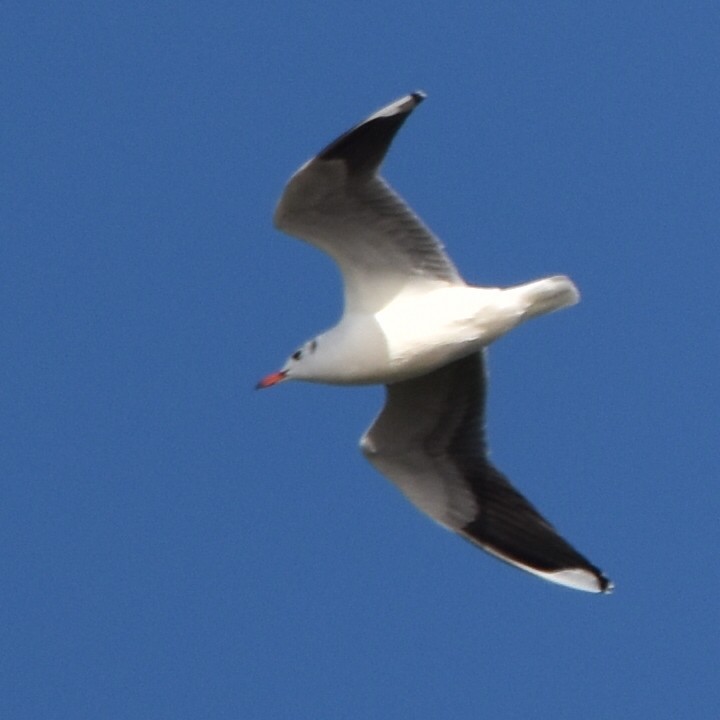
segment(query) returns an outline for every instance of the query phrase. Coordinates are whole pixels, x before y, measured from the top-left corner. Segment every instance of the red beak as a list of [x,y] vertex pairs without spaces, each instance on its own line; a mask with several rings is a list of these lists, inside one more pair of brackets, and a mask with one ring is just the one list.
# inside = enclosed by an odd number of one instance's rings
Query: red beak
[[275,385],[285,379],[287,373],[282,370],[268,375],[259,381],[255,387],[257,389],[263,389]]

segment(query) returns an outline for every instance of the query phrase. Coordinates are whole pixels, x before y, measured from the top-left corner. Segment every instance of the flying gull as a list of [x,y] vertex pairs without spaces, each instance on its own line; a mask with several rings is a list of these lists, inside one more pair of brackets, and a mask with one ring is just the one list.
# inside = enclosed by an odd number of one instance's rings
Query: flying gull
[[344,281],[344,315],[336,326],[309,341],[291,355],[282,369],[263,378],[257,386],[264,389],[290,379],[344,385],[385,384],[386,405],[360,441],[362,452],[375,467],[397,485],[411,503],[435,520],[503,561],[555,583],[588,592],[610,592],[611,581],[561,536],[490,462],[484,433],[486,392],[485,347],[526,320],[577,303],[580,295],[569,277],[555,276],[507,288],[489,288],[467,285],[435,236],[378,174],[393,137],[425,95],[417,91],[386,106],[335,140],[296,172],[286,186],[273,217],[276,227],[325,251],[339,265]]

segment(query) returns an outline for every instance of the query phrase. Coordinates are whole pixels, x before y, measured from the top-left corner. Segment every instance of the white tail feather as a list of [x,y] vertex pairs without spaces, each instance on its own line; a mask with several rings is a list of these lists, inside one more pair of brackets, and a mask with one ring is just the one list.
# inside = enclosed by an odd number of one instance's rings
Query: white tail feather
[[579,292],[574,284],[568,277],[560,275],[546,278],[520,286],[525,306],[523,319],[528,319],[552,312],[562,308],[576,304],[580,298]]

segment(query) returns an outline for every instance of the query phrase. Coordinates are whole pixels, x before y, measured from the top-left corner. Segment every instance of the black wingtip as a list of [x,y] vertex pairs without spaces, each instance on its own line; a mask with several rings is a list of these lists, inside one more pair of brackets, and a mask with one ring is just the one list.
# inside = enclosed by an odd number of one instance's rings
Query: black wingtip
[[600,591],[604,594],[609,594],[613,592],[615,588],[614,583],[607,577],[603,574],[599,573],[597,577],[600,587]]
[[518,492],[496,468],[484,460],[466,461],[460,456],[455,460],[460,463],[462,473],[469,482],[476,496],[479,510],[476,518],[462,528],[460,532],[465,538],[475,543],[498,558],[549,581],[580,590],[606,594],[613,590],[614,585],[604,574],[558,534],[554,527],[543,518],[532,504]]
[[346,163],[351,174],[362,174],[375,172],[380,165],[398,131],[412,111],[427,97],[423,91],[415,91],[391,103],[377,111],[353,128],[342,135],[323,149],[316,157],[321,160],[341,160]]
[[414,101],[416,106],[426,99],[428,97],[424,91],[419,90],[410,94]]

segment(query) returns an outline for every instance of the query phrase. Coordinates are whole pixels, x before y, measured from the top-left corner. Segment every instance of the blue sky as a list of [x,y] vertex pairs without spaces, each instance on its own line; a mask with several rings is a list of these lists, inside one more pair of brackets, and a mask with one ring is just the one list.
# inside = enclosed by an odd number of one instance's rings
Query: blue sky
[[[368,0],[363,3],[5,3],[0,15],[2,126],[0,198],[1,413],[0,712],[3,718],[248,718],[487,717],[506,718],[709,717],[720,699],[718,524],[718,322],[720,110],[717,7],[704,2],[391,3]],[[492,348],[489,432],[494,460],[570,540],[617,583],[613,596],[597,597],[552,586],[490,558],[421,516],[360,456],[355,443],[382,403],[382,389],[289,384],[258,394],[251,387],[302,341],[335,322],[341,310],[340,280],[328,258],[272,229],[272,209],[290,173],[337,134],[387,102],[419,88],[429,97],[402,129],[385,166],[385,175],[443,240],[469,282],[504,285],[561,272],[572,276],[584,296],[580,306],[526,324]]]

